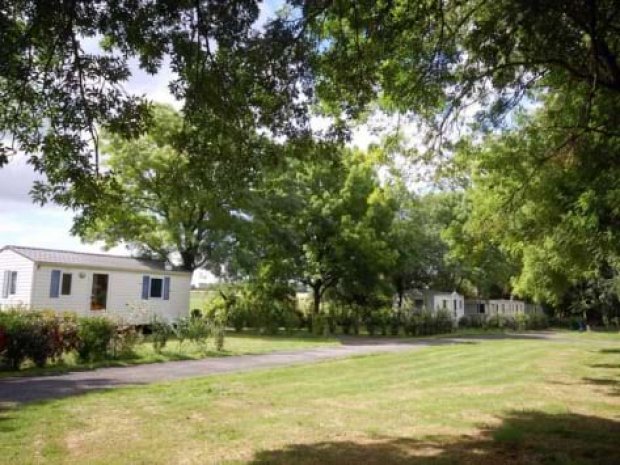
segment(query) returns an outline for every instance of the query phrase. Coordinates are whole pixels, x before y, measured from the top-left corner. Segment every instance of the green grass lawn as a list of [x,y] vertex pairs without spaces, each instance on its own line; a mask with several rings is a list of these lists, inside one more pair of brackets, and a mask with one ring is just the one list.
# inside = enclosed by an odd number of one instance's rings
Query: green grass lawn
[[272,464],[276,465],[407,464],[619,464],[620,456],[620,335],[565,334],[560,342],[525,340],[494,340],[428,348],[395,354],[377,355],[267,371],[213,377],[115,390],[9,408],[0,414],[0,462],[10,464]]
[[231,333],[226,334],[224,350],[216,351],[211,340],[208,341],[206,351],[202,348],[187,341],[182,344],[175,340],[169,341],[164,349],[159,353],[155,352],[151,343],[147,340],[137,345],[134,356],[116,360],[108,360],[87,364],[79,362],[74,354],[67,355],[61,360],[42,369],[27,365],[18,372],[10,371],[0,371],[0,378],[10,376],[25,376],[56,372],[64,372],[77,369],[91,369],[108,366],[120,366],[181,360],[201,359],[207,357],[254,354],[286,350],[292,350],[339,345],[339,341],[334,338],[315,337],[302,332],[290,335],[267,336],[249,332],[243,333]]

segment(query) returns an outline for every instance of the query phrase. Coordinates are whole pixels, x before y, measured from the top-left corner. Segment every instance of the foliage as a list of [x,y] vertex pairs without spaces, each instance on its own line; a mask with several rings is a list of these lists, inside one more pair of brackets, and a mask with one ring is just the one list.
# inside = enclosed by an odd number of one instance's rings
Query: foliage
[[[141,254],[168,260],[175,254],[180,256],[183,269],[190,271],[200,267],[209,267],[216,272],[231,246],[235,230],[242,221],[239,216],[244,206],[243,196],[260,159],[259,155],[253,158],[253,163],[244,163],[245,171],[234,165],[241,148],[227,145],[222,136],[207,149],[197,144],[201,135],[190,133],[192,128],[184,124],[182,115],[169,106],[153,106],[153,121],[147,133],[129,141],[121,136],[105,133],[102,148],[106,155],[105,163],[113,174],[114,186],[96,207],[85,210],[76,220],[76,227],[88,240],[103,240],[109,248],[122,242],[130,245]],[[186,140],[192,140],[196,147],[187,145]]]
[[115,330],[110,345],[110,351],[112,358],[130,358],[135,357],[135,348],[142,339],[142,335],[134,325],[121,322],[115,322]]
[[63,353],[75,349],[77,342],[77,338],[75,318],[69,315],[57,316],[51,312],[25,312],[21,310],[10,309],[0,313],[0,356],[4,363],[16,370],[28,359],[38,367],[44,367],[49,360],[53,361],[61,357]]
[[225,330],[228,319],[228,313],[234,304],[236,300],[228,298],[224,298],[222,295],[209,302],[205,311],[205,318],[207,319],[209,328],[209,334],[214,340],[215,347],[217,351],[223,351],[225,339]]
[[[328,302],[327,308],[328,322],[332,321],[341,328],[343,334],[348,335],[352,333],[359,325],[358,309],[340,302],[333,300]],[[329,329],[332,334],[336,332],[334,328],[330,327]]]
[[368,312],[364,317],[364,323],[367,331],[369,335],[376,335],[374,334],[379,333],[385,337],[388,333],[388,327],[390,323],[390,317],[393,312],[391,308],[380,308]]
[[160,353],[166,346],[168,341],[175,333],[173,326],[169,323],[161,318],[154,316],[151,321],[150,324],[151,333],[150,338],[155,352]]
[[289,284],[274,277],[273,281],[263,275],[250,283],[240,297],[240,304],[248,318],[247,325],[256,328],[265,333],[276,334],[281,327],[288,331],[298,326],[301,321],[297,311],[297,305],[295,291]]
[[[257,0],[173,2],[158,6],[150,2],[122,2],[79,0],[70,3],[27,0],[8,4],[2,10],[0,68],[0,133],[11,134],[16,151],[25,153],[35,169],[46,174],[34,189],[35,198],[42,202],[53,200],[66,206],[90,208],[99,206],[101,195],[116,183],[110,173],[100,168],[99,131],[102,127],[127,139],[143,133],[150,120],[148,96],[130,95],[124,88],[135,72],[154,74],[169,67],[173,70],[169,84],[170,92],[184,105],[184,118],[188,123],[200,126],[203,136],[185,139],[185,143],[202,145],[205,161],[218,152],[205,150],[219,138],[235,144],[239,150],[237,168],[243,168],[245,162],[251,163],[256,152],[252,143],[257,129],[266,129],[276,136],[293,132],[293,128],[304,127],[305,115],[302,96],[307,90],[305,42],[286,27],[283,20],[272,20],[267,28],[259,29],[260,8]],[[0,143],[0,167],[14,152],[11,147]]]
[[[619,168],[615,160],[620,147],[617,136],[590,132],[579,129],[570,137],[560,130],[552,132],[549,127],[578,127],[582,124],[584,108],[590,108],[590,124],[603,127],[617,117],[617,100],[612,96],[600,95],[585,98],[577,87],[563,98],[548,95],[533,116],[523,115],[516,119],[515,129],[505,133],[487,136],[480,144],[464,143],[460,146],[456,159],[463,172],[472,180],[467,194],[473,209],[464,227],[465,233],[481,242],[492,241],[521,265],[512,282],[515,292],[563,308],[567,300],[598,302],[599,307],[608,307],[609,296],[603,296],[606,282],[612,282],[618,274],[618,250],[617,203],[620,190],[617,184]],[[588,309],[588,305],[581,305],[581,311]]]
[[542,313],[519,313],[514,315],[510,315],[496,314],[492,315],[482,314],[472,314],[463,316],[459,321],[459,327],[468,328],[491,329],[529,330],[541,330],[549,328],[550,322],[547,316]]
[[[449,123],[467,118],[467,112],[474,103],[480,109],[476,119],[485,126],[499,126],[518,104],[550,94],[558,98],[576,88],[581,95],[616,95],[620,87],[620,74],[618,66],[617,5],[613,0],[585,3],[580,0],[531,2],[519,0],[504,0],[482,3],[421,1],[412,6],[406,1],[380,2],[362,2],[345,0],[326,4],[306,4],[304,20],[309,23],[308,34],[315,44],[319,94],[324,100],[323,109],[339,116],[342,112],[355,115],[364,111],[370,102],[377,101],[387,110],[411,115],[425,122],[435,132],[444,133],[451,128]],[[571,101],[563,100],[560,112],[570,109]],[[561,127],[558,132],[568,136],[573,128]],[[610,120],[602,127],[609,129],[617,126]]]
[[247,326],[250,319],[250,313],[247,307],[247,301],[240,297],[235,297],[234,302],[230,307],[227,313],[227,324],[233,327],[236,332],[240,332]]
[[406,291],[416,288],[422,288],[431,283],[433,277],[442,266],[443,256],[441,248],[443,244],[437,234],[433,219],[425,207],[428,202],[428,198],[418,199],[404,186],[400,177],[396,177],[392,189],[397,200],[398,208],[389,235],[390,246],[396,253],[395,261],[389,270],[389,276],[397,298],[397,307],[401,310]]
[[77,351],[79,357],[82,361],[91,362],[107,358],[110,354],[111,345],[117,333],[115,323],[111,320],[105,317],[89,317],[80,319],[78,332],[79,340]]
[[207,351],[207,344],[210,333],[210,327],[207,318],[200,316],[192,316],[180,319],[177,323],[176,330],[176,335],[181,345],[186,340],[198,346],[203,353]]
[[[584,2],[579,0],[530,2],[515,0],[487,2],[359,2],[345,0],[328,4],[305,5],[306,34],[315,42],[317,85],[322,110],[345,122],[350,115],[363,117],[372,104],[417,124],[430,139],[425,144],[431,161],[457,160],[439,167],[455,186],[468,190],[463,210],[444,236],[450,248],[448,261],[471,269],[458,270],[481,295],[504,293],[512,287],[518,294],[551,304],[562,311],[575,287],[618,277],[618,185],[620,80],[617,1]],[[603,299],[588,297],[598,308],[588,304],[588,312],[614,317]],[[598,294],[596,283],[586,294]]]
[[449,311],[441,309],[436,311],[430,311],[423,309],[422,311],[409,313],[404,316],[404,329],[406,334],[410,336],[424,336],[449,333],[454,330],[455,326]]
[[374,286],[394,258],[385,236],[393,218],[395,206],[388,190],[380,185],[377,174],[379,153],[347,150],[336,144],[317,143],[303,147],[304,158],[290,156],[280,168],[269,173],[260,191],[260,204],[256,208],[255,236],[258,242],[255,253],[258,271],[253,272],[258,275],[273,276],[285,281],[296,280],[311,289],[313,302],[312,313],[317,315],[326,292],[338,285],[345,285],[351,289],[366,289]]

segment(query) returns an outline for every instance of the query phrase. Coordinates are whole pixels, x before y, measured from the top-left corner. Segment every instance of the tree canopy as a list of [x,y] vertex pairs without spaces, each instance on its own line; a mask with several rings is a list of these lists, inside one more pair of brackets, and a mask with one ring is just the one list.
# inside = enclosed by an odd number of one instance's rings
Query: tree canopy
[[318,313],[321,301],[326,291],[338,285],[347,285],[349,289],[371,286],[381,272],[387,269],[394,258],[387,239],[393,216],[395,205],[387,190],[382,188],[377,177],[375,160],[371,154],[341,148],[332,144],[319,144],[312,152],[312,156],[304,159],[289,158],[279,170],[268,177],[257,196],[261,201],[255,217],[259,240],[261,266],[279,267],[286,276],[311,288],[314,299],[314,312]]
[[[613,0],[379,1],[326,1],[286,0],[277,16],[260,24],[260,0],[137,1],[109,0],[0,1],[0,167],[15,153],[24,153],[45,179],[34,186],[33,195],[38,202],[54,201],[77,212],[74,232],[87,238],[130,243],[143,252],[164,257],[177,252],[187,270],[226,259],[229,270],[244,268],[266,276],[291,276],[322,292],[337,285],[351,294],[389,279],[399,293],[421,281],[487,295],[515,292],[558,305],[569,295],[597,295],[602,303],[616,288],[619,274],[620,64],[620,6]],[[453,167],[455,193],[414,196],[405,187],[388,184],[378,175],[376,154],[342,148],[350,127],[376,108],[419,124],[418,145],[426,147],[431,160]],[[174,76],[169,86],[182,111],[152,105],[147,96],[127,94],[125,86],[132,76],[132,62],[150,74],[169,66]],[[310,120],[316,114],[328,115],[332,127],[323,134],[312,134]],[[231,244],[245,243],[230,255]]]
[[264,141],[265,151],[255,150],[254,157],[239,163],[248,139],[242,139],[222,133],[212,134],[211,126],[196,128],[185,123],[180,113],[167,106],[156,106],[153,111],[153,121],[147,133],[137,138],[128,140],[113,133],[104,133],[102,148],[104,167],[110,170],[110,183],[90,209],[84,209],[76,220],[75,229],[89,240],[103,240],[109,247],[125,242],[141,254],[180,262],[184,269],[191,271],[200,267],[209,267],[216,272],[235,243],[237,227],[244,223],[243,216],[247,207],[249,187],[256,181],[258,167],[267,160],[269,143]]
[[113,132],[121,137],[132,138],[144,132],[150,121],[148,95],[130,95],[124,88],[131,75],[130,63],[137,63],[146,73],[155,73],[168,64],[175,78],[168,84],[172,93],[183,104],[184,118],[195,125],[211,124],[229,132],[240,131],[237,136],[242,140],[250,128],[286,134],[304,127],[304,112],[298,101],[303,91],[303,68],[294,64],[304,59],[300,53],[304,40],[295,40],[278,19],[272,21],[268,29],[258,30],[259,0],[142,1],[92,0],[28,1],[0,2],[0,134],[4,135],[0,149],[0,166],[6,163],[10,155],[24,152],[37,170],[45,174],[45,181],[35,185],[34,198],[41,202],[51,200],[70,207],[81,208],[96,200],[101,188],[109,179],[100,166],[100,130]]

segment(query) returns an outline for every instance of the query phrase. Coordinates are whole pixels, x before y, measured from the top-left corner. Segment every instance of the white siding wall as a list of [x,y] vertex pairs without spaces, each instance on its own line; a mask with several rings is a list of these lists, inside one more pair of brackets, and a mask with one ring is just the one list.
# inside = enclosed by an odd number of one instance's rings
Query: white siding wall
[[[0,308],[4,308],[15,305],[20,305],[29,306],[31,297],[31,288],[33,277],[34,267],[34,263],[28,259],[10,250],[5,250],[0,253]],[[8,298],[3,298],[2,292],[4,284],[4,270],[17,271],[16,292],[14,295],[9,295]]]
[[[71,311],[83,315],[120,315],[133,320],[142,315],[135,323],[143,323],[148,322],[151,312],[168,319],[175,319],[188,314],[191,274],[175,275],[177,274],[154,273],[108,270],[98,270],[57,266],[41,265],[35,272],[33,301],[32,306],[36,309],[50,309],[58,311]],[[142,300],[142,277],[147,274],[152,277],[158,277],[171,276],[169,300],[157,299]],[[90,299],[94,273],[108,274],[108,284],[107,307],[106,311],[90,311]],[[71,295],[61,295],[57,298],[50,298],[51,270],[60,270],[64,273],[73,273]]]
[[519,300],[497,299],[488,301],[492,310],[492,314],[497,314],[514,315],[520,313],[525,313],[525,302]]
[[[427,295],[427,307],[435,311],[444,309],[444,301],[446,301],[445,309],[450,312],[451,317],[456,317],[457,320],[465,314],[465,306],[464,297],[459,294],[454,295],[453,293],[439,293],[430,291]],[[456,316],[455,313],[455,308],[456,310]]]

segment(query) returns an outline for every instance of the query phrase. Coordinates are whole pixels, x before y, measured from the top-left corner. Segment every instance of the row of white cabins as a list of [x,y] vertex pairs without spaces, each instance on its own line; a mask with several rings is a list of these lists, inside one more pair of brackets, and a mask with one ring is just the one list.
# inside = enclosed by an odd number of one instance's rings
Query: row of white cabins
[[[175,320],[188,314],[192,273],[174,270],[164,262],[127,257],[16,246],[6,246],[0,250],[0,309],[17,306],[27,308],[74,312],[79,315],[93,315],[112,314],[134,320],[142,314],[146,318],[155,314],[170,320]],[[439,292],[431,290],[413,291],[407,296],[409,309],[448,310],[456,321],[466,314],[505,314],[510,315],[538,311],[537,307],[518,300],[485,300],[469,301],[456,292]]]

